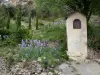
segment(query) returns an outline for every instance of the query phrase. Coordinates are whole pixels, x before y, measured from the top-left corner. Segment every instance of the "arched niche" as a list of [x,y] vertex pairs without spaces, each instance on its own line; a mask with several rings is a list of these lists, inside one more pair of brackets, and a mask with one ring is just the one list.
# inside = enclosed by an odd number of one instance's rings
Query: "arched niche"
[[81,29],[81,21],[79,19],[75,19],[73,22],[73,29]]

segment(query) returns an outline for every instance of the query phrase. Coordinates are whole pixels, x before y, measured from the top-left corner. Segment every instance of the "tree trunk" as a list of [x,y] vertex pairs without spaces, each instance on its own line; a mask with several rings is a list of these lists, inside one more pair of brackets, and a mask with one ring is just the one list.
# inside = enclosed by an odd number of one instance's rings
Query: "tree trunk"
[[88,1],[84,0],[83,4],[84,2],[84,9],[82,10],[83,14],[85,14],[87,18],[87,24],[89,22],[91,14],[92,14],[91,8],[90,7],[91,1]]
[[38,30],[38,14],[36,14],[36,30]]
[[17,30],[21,27],[21,5],[20,5],[17,7],[16,18]]
[[31,10],[29,13],[29,29],[31,29],[32,28],[31,23]]
[[87,21],[88,23],[92,14],[92,11],[90,11],[87,18]]
[[9,29],[10,25],[9,27],[10,23],[10,15],[8,11],[8,15],[7,24],[7,29]]

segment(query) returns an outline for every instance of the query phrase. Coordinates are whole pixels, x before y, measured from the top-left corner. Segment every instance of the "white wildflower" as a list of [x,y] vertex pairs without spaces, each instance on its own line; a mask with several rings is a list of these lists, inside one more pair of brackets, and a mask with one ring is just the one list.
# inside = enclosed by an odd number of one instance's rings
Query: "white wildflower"
[[37,60],[37,61],[41,62],[42,60],[40,56]]

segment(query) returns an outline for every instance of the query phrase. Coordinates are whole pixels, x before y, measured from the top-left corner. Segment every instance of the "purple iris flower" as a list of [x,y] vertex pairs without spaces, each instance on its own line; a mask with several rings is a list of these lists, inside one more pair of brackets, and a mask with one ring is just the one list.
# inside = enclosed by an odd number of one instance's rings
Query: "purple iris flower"
[[26,38],[26,43],[28,43],[28,40]]
[[22,48],[26,47],[26,44],[22,38],[21,46]]
[[5,35],[2,37],[7,38],[8,38],[8,35]]
[[32,47],[33,43],[33,41],[31,39],[30,42],[29,47]]

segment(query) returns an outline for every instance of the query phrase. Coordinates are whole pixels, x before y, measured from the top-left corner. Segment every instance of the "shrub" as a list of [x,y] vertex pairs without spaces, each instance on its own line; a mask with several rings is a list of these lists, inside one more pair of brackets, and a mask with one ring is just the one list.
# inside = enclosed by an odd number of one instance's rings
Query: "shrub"
[[32,48],[34,47],[30,48],[26,47],[27,48],[21,48],[19,55],[19,58],[17,58],[21,61],[26,60],[38,60],[39,57],[41,60],[42,61],[40,61],[43,66],[49,66],[50,67],[55,66],[61,62],[58,60],[61,60],[60,54],[60,50],[58,48],[57,50],[50,48],[47,47],[43,48],[40,47],[36,48]]
[[94,49],[92,50],[100,50],[100,26],[90,25],[89,23],[88,28],[88,44],[87,42],[88,46],[89,47]]
[[17,31],[16,35],[16,39],[18,39],[18,42],[21,42],[22,39],[31,39],[32,37],[32,31],[27,29],[21,29],[21,28]]
[[[44,65],[45,69],[47,66],[52,67],[53,67],[60,63],[61,60],[65,60],[65,58],[68,59],[68,57],[66,53],[66,50],[62,50],[62,47],[54,48],[50,48],[49,46],[45,45],[44,46],[39,44],[45,44],[43,43],[39,42],[41,41],[35,40],[34,39],[34,44],[31,39],[30,41],[26,40],[27,41],[22,40],[22,48],[20,50],[19,54],[19,58],[17,58],[21,61],[26,60],[38,60],[39,57],[41,59],[39,59],[43,67]],[[48,43],[44,43],[46,44]],[[36,43],[38,44],[35,44]]]
[[2,42],[0,43],[0,47],[12,46],[16,46],[17,44],[15,39],[8,38],[6,39]]
[[3,35],[4,40],[0,42],[0,47],[11,46],[16,46],[17,45],[17,41],[16,37],[14,33],[7,35]]

